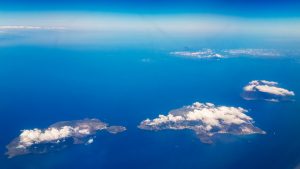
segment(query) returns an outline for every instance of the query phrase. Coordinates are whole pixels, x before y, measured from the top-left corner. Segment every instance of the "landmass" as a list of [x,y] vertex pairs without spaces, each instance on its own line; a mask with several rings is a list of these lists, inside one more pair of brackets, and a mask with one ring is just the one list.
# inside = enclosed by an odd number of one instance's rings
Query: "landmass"
[[85,120],[64,121],[58,122],[51,125],[47,129],[42,129],[22,130],[21,134],[7,145],[7,150],[6,154],[10,158],[21,155],[30,154],[30,153],[39,154],[60,150],[73,144],[90,144],[95,140],[93,140],[96,133],[100,131],[105,130],[111,133],[116,134],[122,132],[126,130],[126,128],[122,126],[108,126],[108,124],[101,121],[97,119],[83,119]]
[[149,119],[142,121],[138,127],[145,130],[154,130],[154,131],[170,129],[171,130],[186,130],[184,129],[192,130],[196,133],[200,140],[204,143],[213,143],[212,137],[217,134],[232,134],[237,135],[260,134],[265,134],[265,132],[259,128],[254,126],[253,123],[254,123],[251,117],[246,115],[247,110],[240,107],[236,107],[216,106],[211,103],[204,103],[196,102],[191,105],[185,106],[178,109],[172,110],[166,115],[160,115],[156,118],[151,120]]

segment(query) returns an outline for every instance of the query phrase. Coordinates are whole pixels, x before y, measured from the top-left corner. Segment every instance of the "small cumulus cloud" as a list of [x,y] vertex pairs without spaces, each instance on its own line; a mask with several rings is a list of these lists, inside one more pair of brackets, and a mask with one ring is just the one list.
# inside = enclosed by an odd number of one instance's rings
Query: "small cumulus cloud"
[[146,130],[164,130],[168,129],[173,130],[180,130],[189,129],[194,131],[198,136],[202,142],[207,143],[212,143],[212,136],[219,134],[233,134],[237,135],[260,134],[266,133],[253,125],[253,119],[249,116],[245,114],[248,111],[240,107],[217,106],[211,103],[204,103],[196,102],[191,105],[185,106],[181,108],[170,111],[167,115],[160,115],[156,118],[152,119],[147,119],[141,122],[138,128]]
[[292,91],[282,88],[278,86],[278,82],[263,80],[254,80],[250,82],[245,86],[244,86],[242,95],[244,99],[249,100],[263,100],[277,102],[283,100],[290,100],[291,97],[296,95],[295,94],[293,91]]
[[[85,119],[83,120],[79,120],[58,122],[52,125],[45,129],[41,129],[35,128],[37,129],[22,130],[20,135],[7,145],[8,150],[6,154],[11,158],[12,157],[25,154],[34,153],[45,153],[49,151],[60,149],[67,146],[69,141],[75,144],[80,144],[85,142],[84,140],[89,136],[95,135],[98,131],[105,130],[111,132],[111,128],[113,128],[115,133],[122,132],[126,130],[126,128],[121,126],[109,126],[105,123],[97,119]],[[85,143],[91,144],[94,140],[90,138]]]

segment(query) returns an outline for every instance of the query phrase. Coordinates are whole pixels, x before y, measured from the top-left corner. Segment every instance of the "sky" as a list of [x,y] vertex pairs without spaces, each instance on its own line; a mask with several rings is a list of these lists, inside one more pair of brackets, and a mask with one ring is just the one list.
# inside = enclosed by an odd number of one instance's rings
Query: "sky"
[[[206,0],[133,0],[129,1],[121,0],[87,0],[83,1],[77,0],[46,0],[42,1],[38,0],[0,0],[0,36],[1,40],[22,35],[34,35],[29,32],[38,32],[43,31],[59,33],[72,41],[82,41],[91,40],[90,37],[96,37],[90,33],[100,32],[102,37],[107,35],[122,37],[135,33],[142,33],[143,38],[147,39],[149,35],[170,37],[201,38],[209,36],[212,38],[227,37],[258,37],[263,38],[267,37],[273,41],[291,41],[293,43],[300,38],[300,5],[300,1],[287,0],[283,1],[275,0],[267,0],[263,1],[257,0]],[[78,34],[78,31],[83,31],[85,39],[83,38],[83,34]],[[75,39],[71,39],[76,36],[80,38]]]
[[148,14],[184,13],[211,14],[250,17],[300,17],[300,1],[294,0],[221,0],[130,0],[132,1],[124,0],[83,0],[42,0],[44,1],[36,0],[0,0],[0,11],[38,11],[42,10],[57,11],[72,11],[76,10],[85,11],[95,11],[110,12],[125,13]]

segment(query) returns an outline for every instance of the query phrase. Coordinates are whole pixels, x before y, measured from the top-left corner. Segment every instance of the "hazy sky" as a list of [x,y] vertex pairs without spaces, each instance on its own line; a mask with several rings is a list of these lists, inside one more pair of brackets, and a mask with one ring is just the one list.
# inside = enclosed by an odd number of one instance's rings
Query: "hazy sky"
[[[206,0],[133,0],[129,1],[123,0],[87,0],[83,1],[75,0],[46,0],[42,1],[38,0],[0,0],[0,39],[6,40],[12,37],[37,36],[48,39],[40,35],[45,35],[45,33],[38,34],[33,32],[39,32],[43,31],[52,32],[59,32],[59,37],[71,39],[77,36],[77,40],[87,36],[86,42],[90,37],[103,37],[107,36],[118,37],[142,37],[145,39],[157,36],[166,38],[199,38],[208,37],[216,39],[223,37],[237,37],[241,38],[250,37],[266,37],[270,40],[275,41],[292,41],[300,39],[300,5],[300,1],[284,0],[286,1],[270,0],[266,0],[262,1],[258,0]],[[75,31],[81,31],[85,34],[80,34]],[[142,33],[138,35],[133,35],[137,33]],[[92,33],[99,33],[96,35]]]

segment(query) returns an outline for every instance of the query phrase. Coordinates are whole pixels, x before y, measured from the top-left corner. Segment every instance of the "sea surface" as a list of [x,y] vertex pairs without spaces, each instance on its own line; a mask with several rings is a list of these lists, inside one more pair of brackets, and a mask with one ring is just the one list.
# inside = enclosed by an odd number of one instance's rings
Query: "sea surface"
[[[219,168],[232,169],[294,169],[300,162],[300,60],[298,56],[270,58],[266,57],[239,57],[220,59],[193,59],[171,56],[173,49],[167,48],[127,47],[106,47],[80,48],[67,46],[27,45],[14,45],[0,47],[0,169],[65,169],[69,168],[84,169],[119,169],[123,168],[134,169],[215,169]],[[247,114],[253,118],[256,126],[266,131],[267,135],[227,136],[217,138],[214,144],[203,144],[192,131],[145,131],[137,128],[138,123],[147,118],[154,118],[161,114],[166,114],[170,110],[197,102],[211,102],[217,105],[239,106],[249,110]],[[121,125],[127,127],[127,131],[114,135],[108,133],[104,131],[99,133],[93,143],[89,145],[73,145],[61,151],[44,154],[30,154],[9,159],[5,156],[6,146],[10,141],[19,135],[21,129],[45,128],[58,121],[83,119],[86,118],[97,118],[112,125]],[[243,100],[241,96],[243,86],[253,80],[267,80],[279,82],[280,86],[295,92],[295,101],[278,102],[254,101]]]

